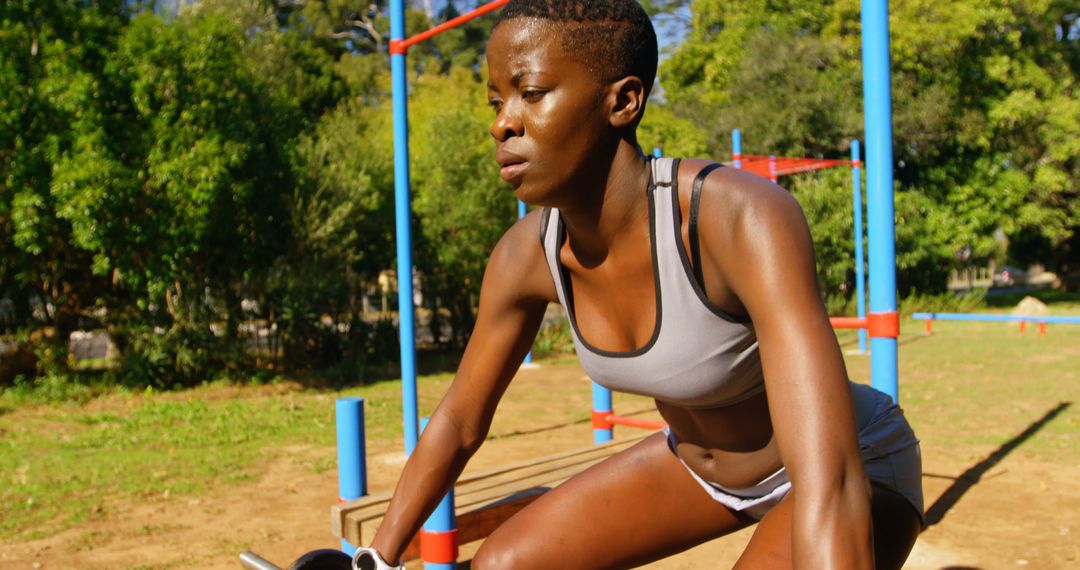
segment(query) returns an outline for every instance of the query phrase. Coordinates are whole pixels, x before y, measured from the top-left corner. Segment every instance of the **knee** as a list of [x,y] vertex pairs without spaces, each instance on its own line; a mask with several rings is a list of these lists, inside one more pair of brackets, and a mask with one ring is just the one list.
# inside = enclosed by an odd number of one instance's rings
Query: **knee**
[[470,567],[473,570],[523,569],[533,567],[537,562],[536,557],[530,556],[525,552],[527,546],[524,540],[516,544],[512,541],[503,540],[497,533],[488,537],[484,542],[473,558]]

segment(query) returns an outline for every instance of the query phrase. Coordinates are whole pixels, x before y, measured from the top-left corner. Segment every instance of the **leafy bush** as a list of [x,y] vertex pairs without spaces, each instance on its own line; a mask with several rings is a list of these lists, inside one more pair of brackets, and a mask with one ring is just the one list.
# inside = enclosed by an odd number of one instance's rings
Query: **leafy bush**
[[563,354],[574,354],[575,352],[569,323],[565,316],[560,315],[558,318],[544,323],[538,333],[533,345],[533,355],[539,357]]
[[923,293],[915,292],[900,301],[900,314],[907,314],[918,312],[970,312],[987,307],[985,296],[986,289],[978,289],[960,294],[946,293]]
[[195,386],[220,374],[226,367],[228,356],[233,352],[223,339],[218,338],[208,326],[178,324],[163,332],[144,325],[138,325],[126,331],[127,342],[121,361],[120,373],[123,383],[132,386],[144,386],[169,389]]
[[13,386],[2,390],[4,399],[16,404],[28,403],[39,404],[49,404],[65,402],[83,403],[93,398],[99,391],[96,386],[87,383],[88,376],[75,374],[61,375],[56,373],[40,375],[32,378],[22,375],[16,377]]

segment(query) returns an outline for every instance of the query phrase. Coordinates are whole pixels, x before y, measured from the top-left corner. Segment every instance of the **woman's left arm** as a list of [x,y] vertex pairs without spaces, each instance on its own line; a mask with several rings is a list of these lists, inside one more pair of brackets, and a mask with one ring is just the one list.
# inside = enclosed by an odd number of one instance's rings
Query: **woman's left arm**
[[711,195],[731,198],[717,213],[731,224],[707,237],[723,247],[707,247],[718,254],[706,260],[717,264],[723,276],[752,319],[757,335],[774,433],[793,488],[792,555],[795,568],[874,568],[869,485],[859,453],[853,408],[844,361],[819,293],[810,232],[801,208],[788,192],[755,176],[722,168],[720,176],[710,176],[711,181],[724,186]]

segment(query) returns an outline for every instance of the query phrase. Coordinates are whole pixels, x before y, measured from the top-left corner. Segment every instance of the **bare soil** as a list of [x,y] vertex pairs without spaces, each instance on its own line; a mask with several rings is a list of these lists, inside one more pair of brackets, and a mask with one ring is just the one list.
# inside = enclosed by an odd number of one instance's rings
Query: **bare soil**
[[[336,470],[312,470],[311,465],[334,455],[334,450],[310,445],[279,449],[264,465],[264,475],[253,483],[230,486],[199,498],[158,497],[139,502],[114,502],[94,521],[49,537],[19,543],[0,543],[0,569],[238,568],[237,555],[247,548],[283,566],[307,550],[341,546],[329,531],[329,507],[336,499]],[[1051,462],[1014,451],[1025,444],[1020,437],[1013,447],[977,445],[924,449],[924,485],[930,525],[919,539],[906,567],[914,570],[956,568],[1077,568],[1080,561],[1080,466]],[[588,385],[579,366],[568,362],[522,371],[507,396],[492,429],[493,437],[469,466],[478,470],[591,444]],[[650,567],[661,569],[706,569],[731,567],[750,535],[752,529],[710,542]],[[369,489],[372,493],[391,489],[404,461],[399,442],[368,442]],[[945,419],[931,416],[912,418],[925,442],[952,428]],[[628,398],[615,400],[618,412],[656,418],[647,400]],[[573,410],[552,423],[551,406]],[[463,559],[476,547],[463,547]],[[566,390],[567,385],[580,385],[581,390]]]

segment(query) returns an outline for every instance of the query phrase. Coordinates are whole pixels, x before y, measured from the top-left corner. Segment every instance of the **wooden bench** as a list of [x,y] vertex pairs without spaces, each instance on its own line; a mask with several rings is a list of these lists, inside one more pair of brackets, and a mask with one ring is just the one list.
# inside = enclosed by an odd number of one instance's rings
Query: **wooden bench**
[[[463,476],[455,485],[455,514],[458,533],[458,543],[462,545],[485,538],[503,522],[543,494],[574,475],[610,456],[631,446],[651,434],[651,432],[594,446],[543,457],[500,468]],[[331,506],[331,526],[333,534],[355,545],[368,544],[381,523],[392,493],[382,493]],[[403,562],[419,558],[419,536],[412,540],[403,557]]]

